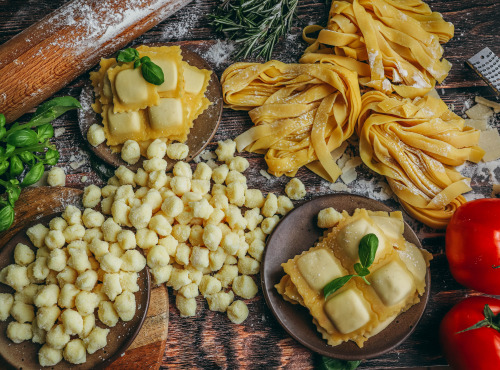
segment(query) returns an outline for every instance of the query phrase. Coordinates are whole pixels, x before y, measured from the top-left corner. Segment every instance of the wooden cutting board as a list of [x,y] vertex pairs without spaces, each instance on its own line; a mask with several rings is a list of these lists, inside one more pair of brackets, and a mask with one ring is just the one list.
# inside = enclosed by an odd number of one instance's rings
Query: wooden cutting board
[[[137,337],[122,357],[111,364],[107,369],[158,369],[164,353],[168,331],[169,309],[168,291],[166,287],[163,285],[152,289],[150,299],[149,307],[145,321]],[[16,213],[14,223],[8,231],[0,234],[0,248],[4,246],[15,234],[33,220],[44,216],[63,211],[68,204],[81,205],[82,190],[63,187],[35,187],[23,190],[19,199],[16,203],[15,209]],[[0,357],[0,368],[5,368],[3,361]]]

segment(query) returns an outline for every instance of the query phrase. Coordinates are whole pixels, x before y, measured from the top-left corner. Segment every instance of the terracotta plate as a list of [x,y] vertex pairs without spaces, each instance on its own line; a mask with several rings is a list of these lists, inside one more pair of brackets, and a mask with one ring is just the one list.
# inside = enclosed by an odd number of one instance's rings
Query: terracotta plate
[[[261,268],[262,286],[264,295],[268,305],[278,321],[289,334],[299,342],[313,351],[325,356],[346,360],[358,360],[376,357],[396,347],[410,335],[419,321],[427,304],[430,287],[430,272],[428,268],[426,278],[426,290],[419,303],[397,317],[395,321],[379,334],[366,341],[363,348],[359,348],[355,343],[350,341],[337,346],[330,346],[323,340],[312,322],[312,318],[309,313],[304,307],[286,302],[278,293],[274,287],[280,280],[284,274],[281,264],[313,246],[322,235],[324,230],[317,227],[317,213],[328,206],[340,211],[345,210],[351,214],[357,208],[364,208],[376,211],[392,211],[389,207],[377,201],[363,197],[347,194],[335,194],[317,198],[306,203],[290,212],[278,225],[268,240]],[[404,235],[407,240],[421,248],[418,238],[406,223]]]
[[[189,152],[188,157],[184,160],[188,162],[201,153],[211,140],[217,131],[221,118],[223,105],[221,87],[218,79],[215,73],[207,62],[198,55],[181,45],[183,60],[196,67],[212,71],[211,79],[207,88],[205,95],[212,103],[194,122],[185,144],[189,146]],[[87,143],[90,149],[99,157],[107,163],[116,167],[123,165],[135,171],[142,166],[143,156],[135,165],[130,165],[122,160],[119,153],[113,153],[105,142],[96,147],[91,146],[87,141],[87,132],[90,126],[95,123],[102,124],[102,119],[100,115],[95,113],[90,106],[94,101],[94,95],[93,88],[89,79],[87,79],[80,95],[80,100],[82,104],[82,108],[79,112],[79,125],[82,136]],[[172,168],[176,161],[165,157],[168,163],[167,171]],[[145,44],[149,46],[161,46],[166,44]]]
[[[112,362],[124,354],[126,350],[134,340],[142,326],[148,310],[150,295],[150,276],[147,269],[143,269],[139,274],[139,279],[138,283],[140,290],[135,293],[136,303],[136,313],[133,319],[128,322],[119,321],[115,327],[111,328],[107,338],[107,346],[91,355],[87,354],[87,361],[81,365],[73,365],[63,360],[55,366],[47,369],[89,369],[104,368]],[[13,320],[10,316],[7,321],[0,321],[0,356],[12,367],[20,369],[37,369],[41,368],[38,361],[38,352],[41,346],[30,341],[25,341],[19,344],[13,343],[6,335],[7,325]],[[14,262],[13,252],[17,243],[23,243],[35,249],[26,235],[26,230],[33,225],[41,223],[47,226],[52,217],[61,216],[60,212],[39,219],[30,223],[19,232],[8,242],[2,248],[0,252],[0,269]],[[12,293],[15,291],[4,284],[0,284],[0,293]],[[106,328],[98,319],[96,309],[96,324],[101,327]],[[72,335],[72,339],[78,337]]]

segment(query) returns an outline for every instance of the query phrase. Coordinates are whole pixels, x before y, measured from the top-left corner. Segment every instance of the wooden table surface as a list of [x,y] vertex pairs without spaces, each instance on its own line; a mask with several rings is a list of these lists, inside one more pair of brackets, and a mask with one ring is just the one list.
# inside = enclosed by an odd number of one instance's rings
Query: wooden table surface
[[[168,368],[294,368],[312,368],[319,358],[289,337],[272,316],[260,292],[255,298],[249,301],[250,316],[243,325],[232,325],[224,314],[209,311],[206,304],[199,299],[197,318],[180,318],[171,295],[169,336],[161,367]],[[453,68],[442,86],[438,86],[438,92],[457,114],[461,114],[471,105],[473,97],[477,95],[491,98],[491,93],[483,82],[463,64],[465,60],[487,45],[500,56],[500,2],[496,0],[429,0],[431,8],[442,13],[445,19],[455,24],[455,36],[445,47],[445,57],[453,63]],[[454,281],[449,272],[444,252],[444,235],[405,216],[417,232],[424,246],[435,255],[431,265],[432,287],[428,307],[418,327],[408,340],[396,349],[378,358],[363,362],[361,368],[422,367],[447,364],[440,353],[437,332],[442,317],[452,306],[466,296],[476,293],[467,290]],[[230,55],[233,45],[223,41],[212,30],[205,16],[218,1],[214,0],[195,0],[185,8],[133,42],[133,45],[148,42],[182,42],[207,59],[219,75],[233,61]],[[54,122],[54,126],[64,130],[56,140],[61,156],[60,165],[67,173],[67,186],[81,188],[91,183],[101,184],[112,170],[91,154],[78,130],[77,113],[71,112]],[[62,0],[0,0],[0,44],[67,2]],[[292,32],[277,47],[274,58],[287,62],[296,62],[305,47],[300,36],[302,28],[309,24],[325,24],[327,12],[324,0],[300,0]],[[500,183],[500,162],[494,164],[475,166],[469,164],[465,170],[472,178],[473,193],[467,195],[469,199],[490,196],[492,185]],[[258,173],[266,166],[262,156],[243,153],[252,162],[247,174],[249,187],[258,187],[267,192],[283,193],[288,177],[267,180]],[[226,109],[223,114],[221,126],[209,148],[214,149],[216,141],[234,137],[252,126],[246,113]],[[366,191],[380,186],[385,180],[362,166],[358,168],[358,180],[349,186],[351,192],[366,195]],[[302,168],[297,175],[306,185],[308,192],[307,199],[326,193],[333,193],[326,182]],[[57,94],[79,96],[83,81],[88,78],[88,74],[80,77]],[[388,199],[383,202],[396,209],[401,209],[395,199]],[[382,198],[378,192],[373,197]]]

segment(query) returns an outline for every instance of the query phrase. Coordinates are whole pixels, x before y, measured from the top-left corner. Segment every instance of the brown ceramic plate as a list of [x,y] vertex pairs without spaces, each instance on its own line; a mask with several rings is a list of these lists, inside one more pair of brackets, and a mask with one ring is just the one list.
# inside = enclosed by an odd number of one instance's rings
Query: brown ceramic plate
[[[216,74],[207,62],[197,54],[185,47],[181,45],[183,60],[198,68],[212,71],[211,79],[207,88],[205,95],[212,103],[194,122],[185,144],[189,147],[189,153],[185,161],[188,162],[201,153],[211,140],[217,131],[221,119],[223,104],[222,97],[221,86]],[[100,115],[95,113],[91,107],[95,99],[93,89],[89,79],[87,79],[80,95],[80,100],[82,108],[79,112],[79,125],[82,136],[87,143],[87,132],[90,126],[95,123],[102,124],[102,119]],[[89,148],[99,157],[107,163],[116,167],[123,165],[135,171],[142,166],[143,156],[135,165],[130,165],[122,160],[119,153],[113,153],[108,145],[104,142],[95,148],[88,143]],[[176,161],[165,157],[168,163],[167,171],[172,168]],[[145,44],[149,46],[161,46],[166,44]]]
[[[91,355],[87,354],[87,361],[80,365],[74,365],[67,362],[63,359],[60,363],[46,369],[99,369],[105,367],[124,354],[139,332],[145,319],[149,304],[150,294],[150,277],[148,269],[143,269],[139,274],[138,284],[140,289],[135,295],[137,308],[134,318],[128,322],[119,321],[115,327],[111,328],[107,338],[107,346]],[[40,369],[38,358],[38,352],[41,346],[30,341],[25,341],[19,344],[13,343],[6,335],[7,325],[13,320],[11,316],[7,321],[0,321],[0,355],[10,367],[21,369]],[[36,220],[27,225],[0,249],[0,269],[14,262],[13,252],[17,243],[23,243],[35,250],[26,234],[26,230],[33,225],[41,223],[47,226],[52,217],[61,216],[60,212]],[[14,293],[13,289],[0,283],[0,293]],[[99,320],[95,311],[97,325],[101,327],[106,328]],[[72,335],[72,339],[78,337]],[[0,361],[1,366],[5,365]]]
[[[428,268],[426,278],[426,290],[419,303],[400,315],[382,332],[366,341],[363,348],[359,348],[354,342],[350,341],[337,346],[330,346],[322,338],[318,332],[307,309],[299,305],[292,304],[284,300],[278,293],[274,287],[280,280],[284,274],[281,264],[313,246],[322,235],[324,230],[317,227],[317,213],[328,206],[340,211],[345,210],[351,214],[357,208],[364,208],[376,211],[392,211],[389,207],[377,201],[363,197],[347,194],[335,194],[320,197],[310,201],[291,211],[287,216],[283,218],[269,238],[261,266],[261,275],[263,292],[267,303],[277,320],[290,335],[306,347],[313,351],[325,356],[346,360],[357,360],[377,357],[399,345],[412,333],[419,321],[425,309],[428,299],[430,287],[430,272]],[[407,240],[421,248],[418,238],[406,223],[404,235]]]

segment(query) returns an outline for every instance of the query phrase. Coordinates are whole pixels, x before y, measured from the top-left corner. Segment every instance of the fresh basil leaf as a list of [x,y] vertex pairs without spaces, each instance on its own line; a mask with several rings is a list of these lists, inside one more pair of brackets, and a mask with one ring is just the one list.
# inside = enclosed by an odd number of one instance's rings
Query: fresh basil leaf
[[25,147],[37,144],[38,142],[38,138],[36,132],[30,129],[21,130],[12,132],[7,135],[6,139],[7,143],[16,147]]
[[10,144],[7,144],[6,146],[5,155],[8,157],[14,152],[15,148],[16,147]]
[[14,184],[8,187],[6,192],[8,201],[11,206],[14,207],[15,202],[17,201],[20,195],[21,191],[21,189],[18,184]]
[[48,149],[45,155],[44,163],[50,165],[54,165],[58,163],[60,156],[59,152],[56,150],[52,149]]
[[5,160],[1,162],[0,163],[0,175],[3,175],[7,170],[9,166],[9,161]]
[[16,177],[22,173],[24,169],[24,165],[20,159],[17,155],[13,155],[10,159],[10,177]]
[[119,52],[117,57],[117,61],[126,63],[134,61],[135,59],[139,57],[139,53],[136,49],[132,48],[128,48]]
[[44,172],[44,166],[42,162],[39,162],[33,166],[28,172],[25,176],[21,184],[22,188],[33,184],[40,180]]
[[8,229],[12,224],[14,220],[14,209],[11,205],[7,205],[0,209],[0,232],[2,232]]
[[0,113],[0,127],[4,127],[6,124],[6,120],[5,115]]
[[19,157],[22,161],[23,162],[27,164],[33,164],[35,159],[33,153],[29,151],[25,151],[18,154]]
[[7,131],[5,127],[0,127],[0,140],[2,140],[6,135]]
[[57,97],[39,106],[34,115],[29,122],[33,128],[33,126],[39,126],[52,121],[60,116],[66,112],[73,109],[81,108],[81,106],[77,99],[70,96],[66,96],[62,97]]
[[143,76],[146,81],[155,85],[161,85],[164,81],[164,75],[162,69],[157,65],[152,62],[148,61],[143,63],[142,64],[141,68],[142,74]]
[[333,280],[324,286],[323,290],[325,301],[327,297],[335,292],[347,283],[353,276],[354,275],[347,275]]
[[360,240],[359,247],[359,252],[360,263],[366,268],[370,267],[374,261],[378,246],[378,238],[375,234],[371,233],[366,235]]
[[330,358],[323,356],[322,356],[319,368],[321,370],[354,370],[360,365],[361,361],[348,361]]
[[42,142],[53,137],[54,135],[54,129],[52,125],[53,124],[47,123],[42,125],[37,128],[37,133],[39,141]]
[[370,272],[367,268],[363,267],[360,263],[356,263],[354,266],[354,269],[359,276],[362,277],[366,276],[370,274]]
[[146,56],[145,56],[141,58],[140,59],[141,63],[151,62],[151,61],[150,57]]
[[141,66],[142,63],[140,59],[136,59],[134,62],[134,66],[133,64],[134,69],[135,69]]

